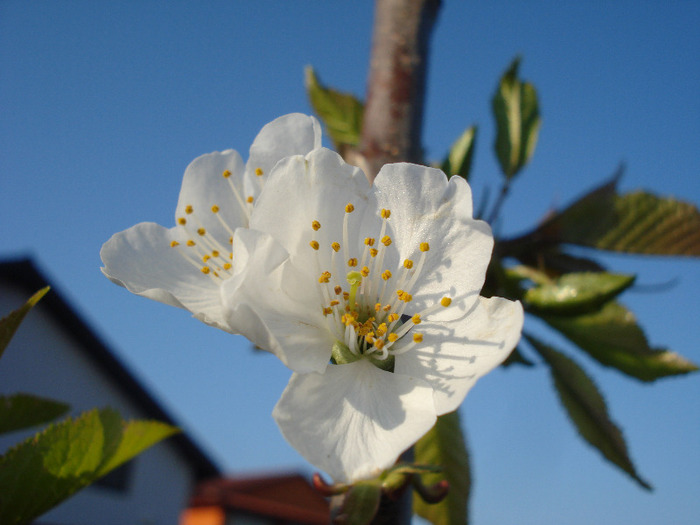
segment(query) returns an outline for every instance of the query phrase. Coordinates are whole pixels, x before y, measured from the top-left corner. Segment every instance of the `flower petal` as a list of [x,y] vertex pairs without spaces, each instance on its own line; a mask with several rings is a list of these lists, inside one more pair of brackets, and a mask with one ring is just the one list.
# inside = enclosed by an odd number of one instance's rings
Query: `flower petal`
[[304,155],[316,149],[321,147],[322,134],[319,122],[313,117],[298,113],[292,113],[278,118],[264,126],[255,139],[249,151],[249,159],[246,165],[246,192],[257,200],[258,195],[267,176],[278,162],[285,157],[295,155]]
[[329,366],[324,374],[294,374],[274,410],[273,415],[287,441],[315,466],[325,471],[336,481],[343,482],[372,477],[393,464],[400,454],[432,427],[436,419],[430,388],[418,379],[379,370],[365,359],[350,364]]
[[113,282],[126,288],[133,293],[188,310],[205,323],[230,331],[222,317],[218,286],[211,277],[203,273],[177,251],[185,247],[171,247],[170,243],[174,240],[181,241],[177,228],[168,229],[154,223],[140,223],[127,230],[113,235],[102,247],[100,255],[104,265],[102,272]]
[[[460,316],[455,316],[457,305],[453,304],[442,312],[432,315],[429,320],[420,324],[416,330],[423,334],[423,341],[405,353],[396,356],[395,373],[409,375],[425,381],[432,386],[438,415],[455,410],[478,379],[500,364],[510,353],[519,340],[523,322],[523,310],[521,304],[498,297],[488,298],[479,297],[479,301],[471,302],[471,308],[462,307]],[[396,345],[397,352],[411,340],[410,334]]]
[[400,261],[411,258],[416,263],[421,254],[418,247],[426,241],[431,249],[425,253],[426,259],[412,291],[416,308],[422,308],[435,302],[445,295],[455,296],[470,295],[481,290],[493,246],[491,231],[487,223],[472,218],[472,200],[471,191],[466,181],[459,177],[454,177],[448,180],[444,173],[436,169],[404,163],[386,165],[380,170],[373,187],[374,206],[391,210],[389,224]]
[[[236,274],[225,282],[221,290],[222,301],[228,323],[236,332],[245,336],[258,346],[275,354],[292,370],[300,372],[323,371],[329,362],[335,339],[325,324],[316,293],[316,287],[298,286],[307,275],[299,273],[292,265],[284,248],[271,236],[262,232],[241,228],[235,232],[233,245]],[[314,303],[316,308],[309,308],[307,303]],[[315,302],[309,299],[308,294],[316,298]]]
[[[192,232],[203,226],[221,245],[227,246],[231,232],[240,226],[247,226],[249,214],[243,191],[244,164],[240,156],[234,149],[221,152],[215,152],[200,156],[190,163],[185,172],[176,209],[176,221],[184,217],[188,222],[188,229]],[[211,211],[214,205],[219,206],[218,217]],[[187,206],[192,206],[194,216],[186,212]],[[228,179],[221,175],[227,170],[232,173]],[[224,227],[219,219],[226,223],[228,228]],[[233,184],[235,191],[229,185]]]

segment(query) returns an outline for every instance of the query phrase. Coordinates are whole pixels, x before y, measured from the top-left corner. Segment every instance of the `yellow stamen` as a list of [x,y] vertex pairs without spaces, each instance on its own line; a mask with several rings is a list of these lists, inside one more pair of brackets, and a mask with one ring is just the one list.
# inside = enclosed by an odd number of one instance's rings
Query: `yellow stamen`
[[324,271],[319,278],[319,283],[328,283],[331,277],[331,273],[327,271]]
[[203,228],[199,228],[197,231],[197,232],[200,236],[204,236],[206,234],[206,230]]
[[377,253],[378,255],[378,250],[374,248],[372,248],[369,250],[371,257],[376,257]]
[[318,231],[321,227],[321,225],[319,221],[315,220],[313,221],[312,222],[312,226],[313,230]]
[[231,171],[227,170],[224,170],[222,174],[223,177],[225,178],[229,178],[231,175],[232,174]]
[[340,249],[340,244],[337,242],[333,242],[331,245],[332,249],[336,252],[338,252]]
[[214,204],[211,208],[212,213],[218,213],[220,209],[219,206],[215,205]]
[[398,339],[398,335],[396,333],[392,333],[387,336],[388,341],[393,342],[394,342]]
[[332,309],[329,307],[324,307],[323,310],[323,315],[326,316],[332,314]]
[[391,211],[387,209],[382,209],[381,212],[381,217],[385,219],[387,219],[390,217]]
[[251,203],[253,203],[254,199],[254,197],[253,196],[249,196],[246,198],[246,202]]
[[405,259],[407,260],[404,260],[403,265],[406,269],[411,269],[413,266],[413,261],[409,259]]
[[429,243],[425,242],[424,242],[420,244],[420,249],[422,252],[426,252],[429,251],[430,247],[429,248]]
[[339,302],[338,300],[332,300],[330,303],[330,305],[331,307],[336,306],[340,303]]
[[342,293],[342,289],[341,286],[338,285],[334,287],[334,292],[336,295],[340,295]]
[[318,242],[315,240],[311,240],[309,244],[314,250],[318,250],[320,246]]
[[368,267],[364,265],[360,272],[361,273],[363,277],[367,277],[369,275],[370,271]]
[[413,323],[414,324],[416,325],[421,323],[421,318],[419,314],[415,314],[411,319]]
[[375,241],[375,239],[370,237],[366,237],[364,241],[364,244],[371,247],[372,246],[374,245]]
[[390,323],[392,323],[398,320],[399,319],[399,315],[395,313],[391,313],[393,314],[389,314],[389,315],[387,318]]
[[177,220],[178,224],[183,225],[185,225],[187,221],[186,220],[184,217],[182,217]]
[[345,207],[345,212],[348,213],[352,213],[354,210],[354,206],[352,203],[348,203]]
[[205,266],[201,268],[201,272],[205,274],[209,274],[211,270],[210,269],[208,266]]
[[386,280],[385,281],[391,278],[392,277],[392,273],[387,269],[381,275],[382,279]]
[[193,206],[191,205],[187,205],[185,208],[185,213],[187,214],[191,214],[193,211]]
[[381,240],[382,243],[387,247],[392,244],[392,241],[390,237],[388,236],[384,236]]
[[212,256],[215,257],[219,257],[220,253],[216,250],[213,250],[212,252]]
[[224,270],[228,270],[232,268],[232,264],[230,263],[225,263],[223,266]]
[[443,297],[440,302],[440,303],[443,307],[447,307],[450,306],[452,300],[448,297]]
[[172,240],[174,241],[171,241],[170,245],[171,247],[175,247],[179,245],[180,243],[178,241]]
[[423,334],[419,333],[415,333],[414,335],[413,333],[413,340],[415,343],[419,343],[423,341]]
[[262,176],[264,173],[262,169],[258,167],[255,170],[255,175],[258,176]]
[[186,242],[187,246],[188,246],[192,247],[196,245],[196,244],[193,240],[189,240]]
[[355,258],[350,258],[347,263],[349,267],[356,267],[358,263],[357,259]]

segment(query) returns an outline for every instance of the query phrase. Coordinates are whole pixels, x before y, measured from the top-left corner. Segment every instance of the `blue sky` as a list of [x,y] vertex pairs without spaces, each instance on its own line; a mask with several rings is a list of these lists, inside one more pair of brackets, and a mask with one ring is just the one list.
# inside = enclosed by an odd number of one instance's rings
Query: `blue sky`
[[[247,342],[188,319],[188,313],[131,295],[107,281],[100,273],[99,248],[112,234],[144,220],[171,226],[182,174],[189,161],[203,153],[234,147],[244,155],[261,126],[286,112],[311,112],[303,88],[303,66],[313,64],[324,82],[362,96],[365,88],[373,5],[367,1],[156,2],[0,1],[0,166],[0,257],[31,254],[65,295],[184,426],[231,473],[278,469],[312,470],[281,437],[269,415],[290,374],[273,356],[254,354]],[[700,4],[689,2],[491,2],[487,4],[445,0],[432,45],[424,139],[428,158],[439,159],[462,129],[476,122],[480,127],[473,177],[477,202],[487,185],[495,192],[499,179],[492,151],[493,126],[489,103],[498,78],[516,54],[522,55],[521,75],[537,85],[544,121],[534,160],[516,181],[497,229],[501,234],[517,233],[606,178],[624,161],[627,167],[623,190],[642,188],[700,203],[699,165]],[[531,523],[608,524],[694,523],[700,513],[700,375],[661,381],[651,387],[629,380],[577,354],[578,360],[595,378],[628,439],[631,454],[641,473],[657,488],[652,495],[641,490],[578,439],[555,398],[545,368],[497,370],[474,387],[462,409],[471,447],[476,481],[472,511],[475,524]],[[653,345],[667,346],[700,363],[697,321],[700,275],[698,262],[609,255],[605,261],[616,271],[637,272],[640,286],[679,280],[679,284],[662,294],[632,289],[621,299],[636,312]]]

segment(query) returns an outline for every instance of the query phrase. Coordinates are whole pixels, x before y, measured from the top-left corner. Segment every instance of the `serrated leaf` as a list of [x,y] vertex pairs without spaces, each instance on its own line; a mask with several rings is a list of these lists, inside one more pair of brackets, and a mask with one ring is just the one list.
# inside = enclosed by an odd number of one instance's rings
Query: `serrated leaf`
[[560,315],[572,315],[586,313],[599,308],[603,304],[612,299],[633,284],[635,275],[616,274],[601,272],[586,272],[565,274],[549,283],[539,285],[527,290],[523,299],[530,311]]
[[0,320],[0,358],[3,354],[5,349],[14,335],[19,326],[27,314],[45,294],[50,290],[48,286],[38,291],[20,308],[11,312]]
[[422,477],[425,484],[433,484],[445,478],[449,483],[449,491],[447,497],[442,501],[436,504],[427,504],[418,497],[413,497],[413,508],[415,513],[428,520],[435,525],[466,525],[468,521],[468,503],[471,485],[469,459],[465,438],[461,430],[459,413],[456,411],[439,417],[434,427],[415,444],[415,463],[441,466],[443,470],[441,474],[429,474]]
[[698,370],[698,366],[678,354],[665,349],[651,348],[645,335],[632,312],[617,302],[611,301],[595,312],[574,317],[567,316],[541,315],[542,319],[603,365],[613,367],[630,376],[643,381],[653,381],[665,376],[684,374]]
[[549,366],[555,388],[564,407],[579,433],[587,442],[600,451],[605,458],[628,474],[644,488],[648,490],[652,489],[651,485],[639,476],[634,465],[629,457],[627,446],[621,431],[609,416],[605,401],[595,384],[578,364],[564,354],[528,335],[524,334],[529,343],[542,357]]
[[616,190],[619,173],[613,179],[585,195],[564,210],[545,221],[530,237],[548,243],[566,243],[592,247],[597,249],[628,253],[654,255],[700,256],[700,210],[693,204],[672,198],[662,198],[650,193],[639,191],[619,195]]
[[529,161],[534,151],[536,145],[541,122],[536,91],[533,85],[518,79],[518,71],[520,59],[516,57],[502,77],[492,101],[492,108],[496,122],[497,134],[494,146],[497,157],[504,175],[508,180],[515,176]]
[[6,433],[33,427],[45,423],[49,422],[65,414],[70,408],[68,404],[24,393],[19,393],[8,396],[0,396],[0,434]]
[[312,67],[308,65],[305,70],[305,84],[312,108],[323,122],[329,135],[333,141],[337,150],[341,150],[342,145],[355,146],[359,144],[364,108],[363,103],[351,94],[338,91],[324,86],[320,82]]
[[48,427],[44,431],[22,442],[0,457],[0,523],[17,525],[28,523],[113,469],[129,460],[149,447],[178,431],[170,425],[153,421],[123,421],[117,413],[110,409],[95,410],[83,413],[76,419],[70,418]]
[[441,166],[442,171],[449,177],[454,175],[458,175],[468,180],[471,168],[475,147],[477,130],[477,126],[472,126],[465,130],[462,134],[452,145],[447,156],[444,160]]

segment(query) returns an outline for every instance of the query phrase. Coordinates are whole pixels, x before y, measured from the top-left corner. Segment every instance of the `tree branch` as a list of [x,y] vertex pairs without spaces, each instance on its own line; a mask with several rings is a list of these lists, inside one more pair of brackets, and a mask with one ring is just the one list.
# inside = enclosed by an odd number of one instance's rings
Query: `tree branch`
[[421,132],[423,117],[429,40],[442,0],[377,0],[375,6],[375,17],[367,95],[359,153],[363,156],[368,178],[372,181],[381,167],[385,163],[401,161],[422,162]]

